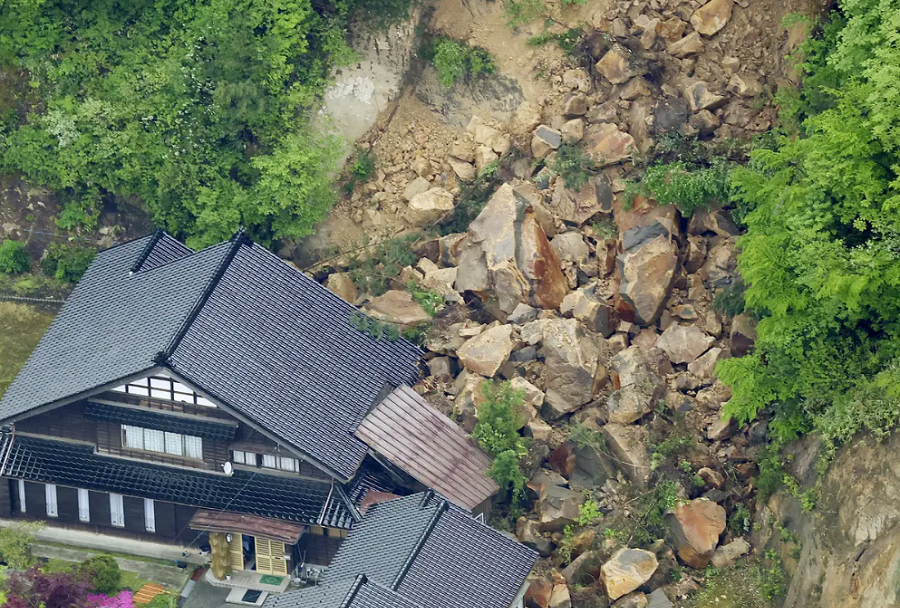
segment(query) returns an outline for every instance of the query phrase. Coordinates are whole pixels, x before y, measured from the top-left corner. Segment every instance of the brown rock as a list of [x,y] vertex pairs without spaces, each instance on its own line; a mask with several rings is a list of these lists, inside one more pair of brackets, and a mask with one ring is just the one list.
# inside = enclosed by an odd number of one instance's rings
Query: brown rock
[[710,135],[720,126],[720,121],[718,117],[708,110],[701,110],[690,117],[689,122],[690,126],[697,130],[698,134],[702,137]]
[[664,386],[661,379],[654,373],[646,356],[639,346],[633,345],[612,358],[612,368],[615,390],[607,399],[607,406],[610,422],[629,424],[638,420],[650,412],[656,403],[664,394]]
[[471,181],[475,179],[477,175],[476,168],[471,163],[455,159],[451,157],[447,161],[458,178],[462,181]]
[[720,441],[728,439],[736,434],[738,427],[737,423],[731,416],[718,418],[711,424],[706,429],[707,438],[713,441]]
[[731,218],[729,213],[721,208],[716,209],[704,208],[696,210],[692,215],[688,224],[688,235],[700,235],[706,232],[712,232],[722,237],[737,236],[740,232]]
[[473,373],[492,378],[508,359],[515,345],[515,342],[512,337],[512,325],[498,325],[483,332],[467,341],[459,350],[457,354],[464,367]]
[[551,319],[543,323],[542,352],[545,361],[541,373],[546,392],[543,413],[545,417],[555,419],[575,410],[592,399],[595,375],[597,371],[599,358],[599,346],[595,335],[587,333],[579,322],[573,319]]
[[709,91],[707,83],[698,80],[684,89],[684,96],[691,110],[695,112],[702,110],[713,110],[723,105],[726,100],[724,96],[718,95]]
[[667,44],[671,44],[680,40],[681,40],[687,25],[684,21],[676,17],[671,17],[660,22],[656,28],[657,34],[663,38]]
[[688,364],[688,371],[702,380],[711,380],[715,375],[715,371],[718,361],[727,357],[727,353],[722,349],[714,346],[701,356],[692,362]]
[[649,433],[646,428],[640,426],[609,423],[603,427],[603,432],[606,437],[609,450],[615,459],[615,465],[633,482],[642,486],[646,484],[650,474]]
[[458,140],[453,143],[449,152],[451,156],[461,161],[468,163],[474,162],[475,158],[475,148],[474,143],[468,140]]
[[707,350],[714,341],[713,337],[709,336],[694,325],[684,326],[676,323],[669,326],[658,339],[657,346],[666,353],[672,363],[691,363]]
[[709,2],[695,11],[691,17],[690,21],[693,27],[700,33],[706,36],[711,36],[715,34],[725,27],[732,14],[733,4],[733,0],[710,0]]
[[571,608],[572,604],[569,591],[567,586],[565,583],[555,584],[552,592],[548,608]]
[[580,225],[598,213],[602,211],[602,203],[598,197],[598,178],[592,178],[578,191],[568,188],[564,178],[558,177],[555,184],[552,198],[548,206],[559,218],[565,221]]
[[612,608],[648,608],[648,598],[644,593],[635,591],[622,597],[613,604]]
[[589,93],[592,88],[592,80],[589,73],[583,68],[575,68],[567,70],[563,73],[563,83],[567,88],[579,91],[585,93]]
[[563,142],[570,143],[575,143],[582,140],[584,136],[584,120],[577,118],[568,121],[562,125],[560,130],[562,135]]
[[454,209],[453,195],[442,188],[433,188],[413,196],[409,201],[409,209],[416,221],[424,223],[436,221],[445,213]]
[[[520,517],[517,523],[516,536],[519,541],[537,551],[543,556],[548,556],[552,554],[553,544],[551,540],[543,535],[540,530],[539,524],[536,520]],[[549,588],[546,595],[549,599]]]
[[621,84],[636,76],[644,72],[638,69],[633,64],[631,53],[624,47],[618,44],[614,44],[610,50],[597,62],[596,67],[597,71],[613,84]]
[[651,552],[639,549],[623,548],[616,552],[601,568],[601,579],[610,599],[615,600],[633,591],[648,581],[658,567],[657,557]]
[[349,303],[354,303],[358,296],[356,286],[348,273],[334,273],[328,276],[326,283],[326,287],[331,291]]
[[586,115],[588,108],[588,98],[582,93],[573,93],[566,97],[563,103],[563,115],[571,117]]
[[756,321],[748,314],[743,313],[733,317],[730,338],[730,349],[733,356],[739,357],[744,356],[749,353],[752,349],[757,336],[756,331]]
[[616,164],[629,158],[634,148],[634,139],[630,134],[620,131],[614,123],[600,123],[589,128],[586,137],[586,145],[590,156],[595,163],[601,167]]
[[540,577],[529,578],[529,586],[525,594],[525,605],[529,608],[549,608],[550,600],[553,589],[553,584],[545,578]]
[[563,315],[570,316],[583,322],[590,330],[598,333],[604,337],[608,337],[615,331],[616,321],[614,309],[610,303],[599,299],[595,292],[595,285],[589,285],[567,295],[560,307],[560,311]]
[[720,534],[724,531],[726,524],[726,513],[724,508],[713,502],[703,499],[697,499],[688,503],[677,506],[672,513],[666,514],[666,521],[669,527],[671,539],[681,560],[688,565],[698,569],[705,568],[709,563],[717,546]]
[[677,58],[682,59],[699,53],[704,49],[704,44],[698,32],[693,32],[676,41],[669,44],[667,48],[667,52]]
[[575,469],[576,463],[575,446],[569,442],[565,442],[551,452],[548,459],[551,469],[561,475],[566,479],[570,478]]
[[371,316],[377,319],[404,326],[412,326],[430,320],[431,316],[416,302],[408,291],[391,290],[373,299],[365,307],[365,311]]
[[537,161],[544,158],[552,151],[558,149],[562,142],[562,136],[561,132],[546,125],[540,125],[534,131],[531,143],[532,154]]
[[734,94],[745,98],[754,97],[761,94],[763,90],[762,84],[757,80],[745,74],[743,75],[733,74],[729,80],[726,90]]
[[707,484],[707,486],[721,490],[724,486],[725,482],[724,476],[720,473],[707,467],[703,467],[698,470],[697,475],[699,477]]
[[711,560],[712,565],[717,568],[726,568],[734,564],[735,561],[750,551],[750,544],[742,538],[737,538],[731,542],[716,549]]
[[544,485],[541,490],[536,507],[539,516],[540,528],[545,531],[559,531],[578,520],[581,505],[584,500],[583,494],[570,489],[552,485]]
[[621,279],[619,292],[622,298],[634,309],[635,321],[643,325],[651,325],[659,318],[669,293],[678,263],[678,248],[665,233],[653,238],[636,242],[627,247],[623,242],[624,252],[618,256],[617,265]]

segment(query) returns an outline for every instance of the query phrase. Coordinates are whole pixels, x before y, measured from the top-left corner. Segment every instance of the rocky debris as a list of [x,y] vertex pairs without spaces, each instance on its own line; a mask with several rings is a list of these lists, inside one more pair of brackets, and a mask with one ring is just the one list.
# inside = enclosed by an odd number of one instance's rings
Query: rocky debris
[[603,210],[603,204],[598,195],[598,178],[591,179],[579,190],[573,190],[567,187],[565,180],[559,176],[556,181],[552,198],[549,207],[559,218],[565,221],[580,225]]
[[558,130],[552,128],[546,125],[540,125],[534,131],[531,143],[531,148],[533,157],[538,160],[545,158],[552,151],[558,149],[562,142],[562,133]]
[[585,324],[590,330],[599,334],[604,337],[608,337],[616,330],[616,321],[614,308],[610,302],[600,299],[596,292],[596,284],[590,284],[567,295],[560,306],[561,314],[575,318]]
[[602,429],[607,441],[608,448],[615,460],[616,467],[622,470],[625,475],[632,481],[641,486],[646,485],[650,475],[649,433],[645,427],[613,423],[608,423]]
[[629,548],[623,548],[613,554],[609,560],[602,565],[600,576],[608,595],[611,600],[615,600],[635,590],[649,580],[658,567],[657,557],[651,551]]
[[562,272],[559,261],[537,219],[533,208],[527,199],[514,192],[512,187],[507,184],[497,190],[477,218],[470,224],[467,238],[460,251],[456,287],[460,292],[472,291],[486,296],[492,290],[497,296],[499,308],[506,313],[512,313],[518,304],[523,302],[546,308],[557,309],[568,290],[568,283]]
[[724,531],[726,524],[726,513],[724,508],[714,502],[703,499],[696,499],[691,502],[679,505],[665,517],[669,528],[670,535],[678,556],[685,564],[698,569],[705,568],[709,563],[717,546],[720,534]]
[[571,476],[574,471],[576,459],[575,454],[575,445],[568,442],[564,442],[549,454],[548,461],[552,470],[568,480]]
[[508,316],[508,321],[515,324],[523,325],[528,322],[534,320],[538,317],[539,310],[520,302]]
[[611,84],[621,84],[626,82],[632,78],[644,72],[636,66],[633,60],[631,52],[623,46],[615,43],[610,49],[595,65],[596,70],[608,80]]
[[648,601],[647,608],[673,608],[673,604],[665,594],[662,589],[656,589],[647,596]]
[[553,583],[545,577],[540,577],[531,575],[528,580],[529,585],[524,597],[525,605],[529,608],[548,608],[553,588]]
[[350,303],[354,303],[359,295],[355,284],[348,273],[332,273],[328,278],[325,284],[329,290]]
[[435,357],[427,362],[427,366],[429,369],[429,374],[435,377],[449,379],[453,378],[452,366],[449,357]]
[[563,415],[574,411],[592,399],[594,387],[594,381],[599,362],[599,346],[596,336],[586,331],[580,323],[573,319],[551,319],[544,322],[541,327],[542,354],[544,359],[544,364],[541,374],[545,389],[545,400],[542,412],[546,419],[557,419]]
[[657,340],[657,347],[664,351],[672,363],[691,363],[710,348],[715,339],[704,332],[695,325],[681,325],[677,323],[672,323]]
[[633,592],[622,597],[613,604],[612,608],[647,608],[648,604],[647,596],[641,592]]
[[585,136],[587,151],[591,158],[597,165],[602,167],[616,164],[630,158],[634,148],[634,138],[629,134],[620,130],[614,123],[605,122],[589,127]]
[[410,182],[403,191],[402,195],[404,200],[408,202],[412,200],[414,197],[427,191],[431,188],[431,183],[423,177],[419,176]]
[[588,110],[589,104],[587,96],[582,93],[574,93],[569,95],[564,99],[563,104],[562,114],[567,117],[577,117],[585,115]]
[[545,484],[541,488],[536,508],[539,518],[540,530],[545,531],[558,531],[578,520],[580,507],[584,501],[584,497],[582,493],[563,487]]
[[531,134],[540,124],[542,120],[540,107],[533,103],[528,101],[523,101],[513,115],[509,122],[509,129],[511,133],[520,135]]
[[418,223],[428,223],[436,221],[445,213],[454,209],[454,198],[452,194],[441,188],[432,188],[424,192],[415,195],[409,201],[409,208]]
[[738,427],[737,423],[731,416],[716,418],[707,428],[706,432],[707,438],[713,441],[719,441],[731,438],[737,431]]
[[623,238],[623,252],[617,257],[617,266],[621,280],[619,292],[624,301],[628,303],[634,312],[635,322],[645,326],[655,323],[661,313],[670,290],[678,263],[678,248],[668,235],[668,231],[657,221],[651,226],[633,229],[626,232]]
[[365,312],[370,316],[377,319],[405,327],[410,327],[431,320],[430,316],[419,303],[415,301],[410,293],[404,290],[390,290],[382,295],[372,299],[364,308]]
[[724,476],[720,473],[708,467],[702,467],[697,471],[697,476],[705,482],[708,487],[712,487],[719,490],[723,489],[725,482]]
[[468,162],[457,159],[450,157],[452,158],[448,158],[448,163],[451,167],[451,168],[460,180],[465,182],[474,180],[477,176],[477,172],[475,166]]
[[756,322],[749,314],[743,313],[733,317],[730,335],[730,350],[732,355],[736,357],[744,356],[751,351],[755,342],[757,336],[756,331]]
[[524,404],[534,408],[540,408],[544,401],[545,395],[543,391],[521,376],[517,376],[510,381],[512,388],[522,392]]
[[564,123],[561,128],[562,141],[565,143],[573,144],[582,140],[584,136],[584,121],[580,118],[575,118]]
[[729,80],[726,89],[729,92],[743,98],[749,98],[759,96],[763,91],[763,86],[757,79],[745,74],[739,75],[734,73]]
[[592,80],[588,71],[583,68],[575,68],[567,70],[563,73],[563,84],[566,88],[579,91],[585,93],[590,93],[592,89]]
[[516,343],[513,337],[513,327],[509,325],[497,325],[466,341],[457,353],[460,361],[468,371],[488,377],[493,377],[508,359]]
[[714,110],[722,106],[728,99],[724,96],[712,93],[709,89],[709,85],[706,82],[698,81],[691,84],[684,89],[684,96],[687,101],[690,108],[693,112],[698,112],[704,110]]
[[[524,517],[520,517],[517,523],[516,536],[519,541],[537,551],[543,556],[548,556],[552,554],[553,544],[551,540],[543,535],[540,529],[540,525],[538,521]],[[534,591],[540,591],[539,585]],[[546,606],[546,603],[542,605]]]
[[548,608],[571,608],[572,604],[570,594],[567,586],[564,582],[555,584],[549,600]]
[[667,52],[677,58],[682,59],[695,55],[703,51],[704,45],[699,33],[695,31],[687,35],[680,39],[670,43],[667,48]]
[[750,551],[750,544],[742,538],[737,538],[731,542],[716,549],[711,560],[711,564],[717,568],[725,568],[733,565],[735,561]]
[[701,34],[705,36],[711,36],[723,29],[732,16],[733,0],[711,0],[696,10],[690,18],[691,25]]
[[701,235],[705,232],[711,232],[723,237],[737,236],[739,232],[728,212],[720,208],[718,209],[701,208],[696,210],[692,215],[689,221],[687,231],[691,235]]
[[727,353],[721,348],[713,347],[688,365],[688,371],[703,381],[710,380],[714,377],[717,362],[727,357]]
[[653,372],[643,351],[638,346],[634,345],[612,357],[613,386],[618,388],[607,399],[609,422],[627,424],[635,422],[652,411],[654,405],[664,395],[664,386],[660,378]]
[[571,231],[555,236],[551,242],[551,246],[561,261],[566,261],[578,264],[584,262],[589,257],[590,253],[589,249],[580,232],[575,231]]

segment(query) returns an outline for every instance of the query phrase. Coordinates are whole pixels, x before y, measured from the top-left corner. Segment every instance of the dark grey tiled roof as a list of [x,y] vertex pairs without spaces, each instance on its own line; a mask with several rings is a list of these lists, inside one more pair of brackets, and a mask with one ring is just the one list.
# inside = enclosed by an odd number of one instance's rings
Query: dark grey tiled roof
[[377,341],[355,329],[348,321],[354,307],[262,248],[245,242],[243,237],[192,254],[168,236],[157,233],[100,253],[0,403],[0,421],[155,368],[163,351],[168,357],[162,362],[184,378],[345,479],[351,478],[367,452],[367,446],[352,434],[386,384],[394,386],[414,381],[421,352],[406,340]]
[[340,608],[348,596],[352,583],[361,575],[421,608],[457,608],[461,606],[484,608],[507,608],[513,601],[537,558],[537,553],[477,521],[468,513],[444,500],[421,493],[371,506],[340,548],[319,587],[282,595],[266,601],[265,608]]
[[39,407],[154,368],[153,357],[163,350],[186,318],[230,248],[228,243],[215,246],[149,271],[129,274],[131,267],[152,237],[145,237],[99,253],[0,402],[0,421]]
[[374,582],[362,574],[354,579],[348,579],[332,585],[308,588],[287,594],[270,596],[264,605],[268,608],[312,608],[329,607],[352,608],[422,608],[422,607],[392,590]]
[[[230,477],[208,473],[126,460],[94,454],[91,446],[18,435],[13,439],[2,475],[7,477],[122,494],[208,508],[343,528],[351,527],[353,519],[345,504],[331,493],[332,483],[275,475],[257,474],[238,470]],[[8,441],[9,434],[1,433],[0,445]],[[323,522],[319,520],[323,512],[330,514]]]

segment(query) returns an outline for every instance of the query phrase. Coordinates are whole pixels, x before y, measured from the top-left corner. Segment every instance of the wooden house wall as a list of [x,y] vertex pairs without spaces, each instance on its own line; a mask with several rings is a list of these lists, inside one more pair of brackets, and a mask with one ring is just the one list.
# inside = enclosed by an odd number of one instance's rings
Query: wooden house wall
[[15,424],[17,432],[24,432],[59,438],[70,439],[92,443],[96,443],[97,439],[96,421],[84,417],[85,402],[75,402],[19,421]]
[[0,518],[8,518],[12,516],[14,505],[14,499],[11,484],[16,483],[11,480],[0,479]]
[[126,456],[150,462],[188,467],[221,472],[224,464],[229,458],[228,442],[206,438],[202,438],[203,450],[203,461],[166,454],[126,448],[122,444],[121,423],[109,421],[97,421],[97,452]]

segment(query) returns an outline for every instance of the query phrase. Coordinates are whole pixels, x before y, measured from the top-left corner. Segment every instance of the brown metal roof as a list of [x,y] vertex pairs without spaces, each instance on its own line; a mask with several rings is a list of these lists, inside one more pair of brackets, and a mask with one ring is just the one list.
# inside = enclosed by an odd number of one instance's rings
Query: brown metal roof
[[282,542],[291,545],[296,544],[304,531],[306,525],[281,520],[230,512],[223,512],[204,509],[198,509],[189,522],[189,529],[200,531],[231,533],[238,533],[262,537]]
[[493,462],[454,422],[439,412],[408,386],[400,386],[370,412],[357,429],[356,435],[378,453],[422,483],[438,492],[450,501],[468,509],[473,509],[498,490],[498,485],[485,474]]

